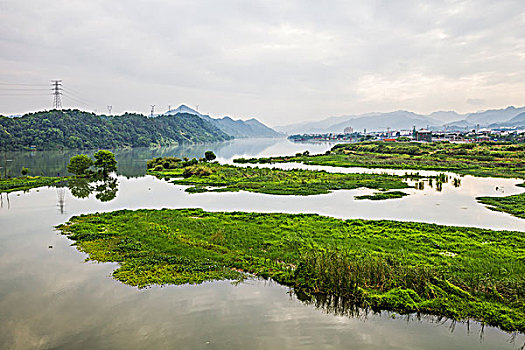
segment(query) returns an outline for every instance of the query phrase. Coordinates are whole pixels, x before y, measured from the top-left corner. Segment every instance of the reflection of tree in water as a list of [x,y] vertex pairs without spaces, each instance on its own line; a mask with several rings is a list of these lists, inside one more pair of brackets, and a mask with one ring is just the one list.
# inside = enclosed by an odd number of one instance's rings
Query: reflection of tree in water
[[116,178],[110,177],[106,177],[103,182],[96,185],[95,188],[96,193],[95,197],[102,202],[107,202],[113,200],[116,196],[118,189],[118,183]]
[[68,186],[71,192],[74,197],[83,199],[89,197],[93,193],[95,193],[95,198],[102,202],[107,202],[112,200],[115,198],[118,191],[118,183],[117,178],[113,177],[108,177],[104,179],[103,178],[89,179],[82,178],[74,179],[69,181]]
[[93,188],[90,184],[90,180],[88,179],[83,178],[79,178],[77,179],[73,179],[69,181],[68,186],[70,190],[72,195],[77,198],[81,198],[81,199],[89,197],[89,195],[93,192]]

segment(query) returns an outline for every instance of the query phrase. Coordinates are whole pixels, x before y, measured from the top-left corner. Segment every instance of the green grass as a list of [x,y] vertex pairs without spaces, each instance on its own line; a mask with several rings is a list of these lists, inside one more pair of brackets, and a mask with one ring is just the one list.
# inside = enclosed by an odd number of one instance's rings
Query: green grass
[[193,193],[212,191],[216,192],[233,191],[245,191],[278,195],[312,195],[328,193],[333,190],[348,189],[354,189],[363,187],[375,189],[401,189],[409,187],[403,180],[403,178],[398,176],[380,174],[350,174],[330,173],[323,171],[295,170],[284,170],[264,168],[240,167],[215,163],[201,163],[192,165],[159,171],[149,170],[147,172],[160,178],[170,179],[173,184],[191,186],[186,191]]
[[377,192],[371,195],[366,195],[356,196],[355,199],[362,200],[381,200],[392,199],[401,198],[408,195],[409,194],[399,191],[390,191],[388,192]]
[[458,320],[473,319],[511,331],[525,331],[525,236],[522,232],[499,231],[408,222],[358,220],[342,220],[311,214],[279,214],[206,212],[199,209],[117,211],[76,216],[58,229],[75,242],[78,249],[88,254],[91,260],[120,263],[120,267],[112,273],[114,278],[127,284],[140,287],[156,284],[181,284],[242,277],[244,272],[267,278],[292,287],[304,301],[326,298],[373,310],[393,310],[404,313],[419,312],[449,317]]
[[56,183],[70,179],[70,177],[52,177],[30,176],[25,176],[21,177],[17,177],[8,179],[0,179],[0,192],[26,191],[28,189],[46,186],[50,186]]
[[362,142],[350,144],[340,144],[333,147],[327,154],[319,155],[311,155],[297,154],[296,156],[282,157],[239,159],[233,161],[237,163],[267,163],[290,162],[301,162],[306,164],[342,167],[356,167],[406,169],[445,171],[450,171],[458,174],[489,177],[525,178],[525,144],[493,143],[480,143],[456,144],[443,142],[421,143],[399,142]]
[[[505,212],[520,218],[525,218],[525,193],[521,194],[503,197],[477,197],[476,199],[481,203],[487,205],[490,210]],[[525,187],[525,184],[521,184],[517,186]]]

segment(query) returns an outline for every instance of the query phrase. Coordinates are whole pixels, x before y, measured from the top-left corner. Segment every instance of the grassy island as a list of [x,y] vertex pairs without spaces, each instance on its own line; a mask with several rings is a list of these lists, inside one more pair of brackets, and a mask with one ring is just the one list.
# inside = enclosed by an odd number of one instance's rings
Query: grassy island
[[354,198],[361,200],[381,200],[392,199],[403,198],[403,197],[408,195],[408,194],[401,191],[390,191],[386,192],[377,192],[371,195],[367,195],[357,196]]
[[119,263],[120,267],[113,272],[114,279],[133,286],[144,287],[151,285],[199,283],[204,281],[241,278],[247,272],[293,287],[299,297],[307,302],[319,297],[328,297],[371,310],[394,310],[401,313],[418,312],[449,317],[458,320],[473,319],[511,331],[525,331],[525,236],[522,232],[499,231],[408,222],[357,220],[342,220],[311,214],[281,214],[206,212],[199,209],[126,210],[77,216],[57,228],[75,242],[78,249],[88,254],[90,260]]
[[237,163],[260,163],[301,162],[307,164],[343,167],[358,167],[450,171],[463,175],[483,176],[488,177],[525,178],[525,144],[493,143],[465,143],[461,144],[444,142],[418,143],[404,142],[389,142],[376,141],[347,144],[338,144],[325,154],[319,155],[309,155],[308,152],[299,153],[294,156],[282,157],[239,159],[233,161]]
[[174,184],[191,186],[186,191],[193,193],[212,191],[216,192],[235,191],[246,191],[269,194],[282,195],[312,195],[328,193],[333,190],[346,189],[354,189],[362,187],[377,189],[401,189],[409,187],[400,176],[369,174],[350,174],[330,173],[323,171],[293,170],[284,170],[264,168],[242,167],[205,162],[194,163],[188,162],[175,162],[163,167],[156,164],[170,164],[167,160],[159,159],[155,164],[149,163],[153,167],[148,170],[149,174],[168,179]]
[[69,180],[71,177],[53,177],[31,176],[22,176],[6,179],[0,179],[0,192],[4,192],[25,191],[34,188],[46,186],[50,186],[59,182]]
[[[483,204],[487,205],[490,210],[505,212],[518,217],[525,219],[525,193],[521,194],[503,197],[478,197],[477,200]],[[517,186],[525,187],[525,184],[521,184]]]

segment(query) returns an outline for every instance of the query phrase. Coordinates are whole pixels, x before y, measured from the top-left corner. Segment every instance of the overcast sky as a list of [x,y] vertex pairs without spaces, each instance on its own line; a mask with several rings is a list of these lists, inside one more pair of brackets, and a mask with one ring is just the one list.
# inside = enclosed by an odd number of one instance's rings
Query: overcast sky
[[[52,100],[46,89],[51,79],[62,79],[65,93],[63,106],[106,112],[106,105],[113,105],[113,114],[128,111],[148,113],[153,103],[158,113],[183,103],[216,117],[226,115],[243,119],[254,117],[271,126],[322,119],[330,116],[402,109],[423,113],[439,110],[454,110],[461,112],[525,105],[525,0],[433,1],[248,1],[218,1],[56,0],[52,1],[0,0],[0,114],[14,114],[51,108]],[[34,86],[8,84],[44,84]]]

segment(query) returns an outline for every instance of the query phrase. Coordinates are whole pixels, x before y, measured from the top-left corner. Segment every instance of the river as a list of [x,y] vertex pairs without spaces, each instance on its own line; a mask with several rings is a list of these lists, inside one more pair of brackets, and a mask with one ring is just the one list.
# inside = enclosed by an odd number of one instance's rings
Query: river
[[[321,307],[303,304],[287,288],[271,282],[251,279],[241,283],[226,281],[196,285],[153,287],[140,290],[113,280],[110,276],[117,264],[84,262],[86,255],[76,250],[67,238],[58,234],[53,227],[81,213],[122,209],[199,207],[207,210],[285,212],[309,212],[343,218],[389,219],[525,231],[525,220],[489,210],[476,202],[475,196],[496,195],[503,196],[522,192],[523,188],[515,187],[519,180],[461,176],[461,186],[455,187],[449,182],[439,191],[427,184],[423,190],[405,189],[410,195],[400,199],[383,201],[355,200],[354,196],[374,192],[361,189],[308,197],[278,196],[242,192],[187,194],[183,188],[144,174],[146,159],[158,156],[201,157],[206,149],[214,151],[221,162],[230,162],[237,157],[256,157],[289,154],[309,150],[311,154],[325,152],[331,144],[296,144],[282,139],[268,140],[238,140],[222,143],[153,149],[115,150],[119,165],[118,186],[115,199],[104,202],[97,200],[94,194],[84,199],[75,198],[67,187],[35,189],[2,195],[0,213],[0,348],[110,348],[245,349],[290,348],[319,349],[516,349],[525,344],[525,336],[508,334],[492,327],[483,327],[477,323],[455,323],[430,317],[403,316],[386,312],[378,314],[340,315]],[[48,151],[44,152],[11,152],[0,155],[8,161],[8,174],[15,174],[24,166],[29,167],[33,174],[64,175],[66,162],[75,152]],[[308,167],[330,171],[353,172],[382,170]],[[281,167],[307,167],[293,163]]]

